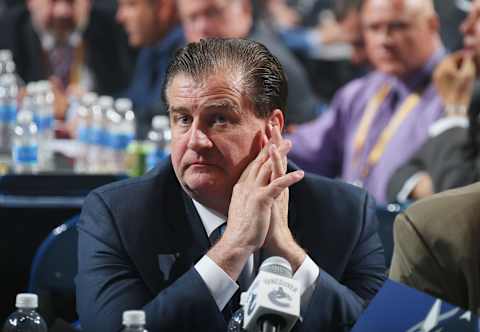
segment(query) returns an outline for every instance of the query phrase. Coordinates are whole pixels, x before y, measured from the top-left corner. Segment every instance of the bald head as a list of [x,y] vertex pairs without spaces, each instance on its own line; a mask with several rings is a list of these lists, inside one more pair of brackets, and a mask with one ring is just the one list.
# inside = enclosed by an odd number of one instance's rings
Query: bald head
[[361,12],[367,54],[370,61],[376,69],[402,78],[409,76],[422,68],[426,63],[441,46],[439,34],[439,22],[433,4],[431,0],[365,0]]

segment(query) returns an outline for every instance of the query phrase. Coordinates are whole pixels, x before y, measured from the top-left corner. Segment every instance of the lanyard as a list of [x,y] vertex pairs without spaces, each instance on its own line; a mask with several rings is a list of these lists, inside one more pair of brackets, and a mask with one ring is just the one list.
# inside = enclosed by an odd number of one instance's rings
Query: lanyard
[[[400,106],[388,124],[383,130],[373,148],[369,154],[367,160],[367,165],[364,166],[361,176],[365,178],[367,177],[371,169],[376,165],[383,154],[389,142],[404,120],[411,111],[417,106],[420,101],[420,95],[417,93],[411,93]],[[369,131],[374,118],[391,89],[388,85],[384,85],[373,97],[368,103],[365,111],[354,139],[354,162],[358,163],[359,158],[364,147],[367,137]]]
[[78,46],[75,47],[74,53],[74,57],[71,65],[69,81],[68,85],[76,85],[80,83],[81,77],[82,66],[84,65],[85,56],[84,51],[85,53],[85,50],[83,42],[80,42]]

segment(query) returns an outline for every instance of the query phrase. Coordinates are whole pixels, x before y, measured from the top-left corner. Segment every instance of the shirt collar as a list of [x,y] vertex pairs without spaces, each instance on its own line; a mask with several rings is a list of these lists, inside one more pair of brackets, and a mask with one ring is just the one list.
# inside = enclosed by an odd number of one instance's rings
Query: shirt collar
[[436,67],[447,54],[445,49],[442,45],[428,60],[423,66],[412,74],[405,80],[401,80],[395,77],[391,77],[391,82],[397,91],[402,95],[408,95],[413,91],[420,88],[421,91],[423,85],[425,85],[431,80],[433,72]]
[[208,237],[210,237],[211,233],[217,228],[221,225],[226,222],[226,218],[222,215],[213,210],[206,207],[193,199],[192,200],[194,205],[198,213],[203,225]]

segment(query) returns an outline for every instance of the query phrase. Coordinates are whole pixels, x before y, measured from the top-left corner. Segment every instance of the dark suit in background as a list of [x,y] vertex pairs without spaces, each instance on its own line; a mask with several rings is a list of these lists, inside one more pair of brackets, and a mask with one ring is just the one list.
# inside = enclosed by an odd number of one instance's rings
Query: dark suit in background
[[395,220],[394,229],[395,248],[390,273],[392,279],[401,282],[445,300],[451,303],[480,313],[480,182],[469,186],[441,193],[422,200],[411,206]]
[[433,189],[435,193],[471,184],[480,180],[480,141],[478,115],[480,111],[480,81],[476,80],[472,98],[468,111],[468,117],[463,122],[456,119],[442,118],[431,126],[438,126],[440,121],[447,125],[450,121],[450,127],[442,132],[428,139],[407,163],[396,170],[388,182],[387,195],[389,201],[397,201],[400,193],[409,179],[419,172],[426,172],[432,178]]
[[133,100],[137,124],[137,137],[141,139],[145,138],[151,126],[152,116],[159,115],[166,115],[167,111],[166,107],[161,98],[163,84],[166,76],[167,66],[172,59],[177,49],[185,45],[185,40],[181,26],[174,26],[156,45],[149,47],[145,47],[140,50],[135,67],[134,75],[127,91],[127,97]]
[[[227,324],[215,301],[193,265],[209,250],[209,242],[201,221],[191,200],[182,190],[173,171],[171,164],[167,162],[147,175],[100,188],[89,195],[84,206],[79,227],[79,273],[76,279],[77,289],[77,307],[83,330],[88,331],[115,331],[120,329],[122,311],[130,309],[145,309],[148,331],[226,331]],[[308,308],[302,308],[304,320],[294,331],[347,331],[384,282],[385,269],[383,251],[376,229],[375,205],[365,192],[347,184],[307,175],[304,180],[290,188],[289,226],[296,240],[321,269]]]
[[[128,48],[128,44],[123,31],[114,21],[114,13],[98,6],[92,5],[88,26],[82,35],[85,49],[85,65],[93,75],[94,86],[93,90],[99,94],[116,95],[126,88],[130,78],[132,66],[131,53]],[[17,6],[5,12],[0,19],[0,49],[8,49],[12,50],[18,74],[26,83],[46,79],[50,76],[52,72],[46,55],[42,48],[40,39],[32,24],[29,12],[24,6]]]

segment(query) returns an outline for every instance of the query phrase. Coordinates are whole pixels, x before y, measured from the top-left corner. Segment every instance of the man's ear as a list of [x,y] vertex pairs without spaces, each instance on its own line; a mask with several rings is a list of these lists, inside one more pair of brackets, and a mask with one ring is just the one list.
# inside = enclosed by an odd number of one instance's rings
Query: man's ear
[[280,109],[276,109],[272,111],[268,118],[268,124],[269,124],[280,127],[280,131],[283,132],[285,121],[283,113]]

